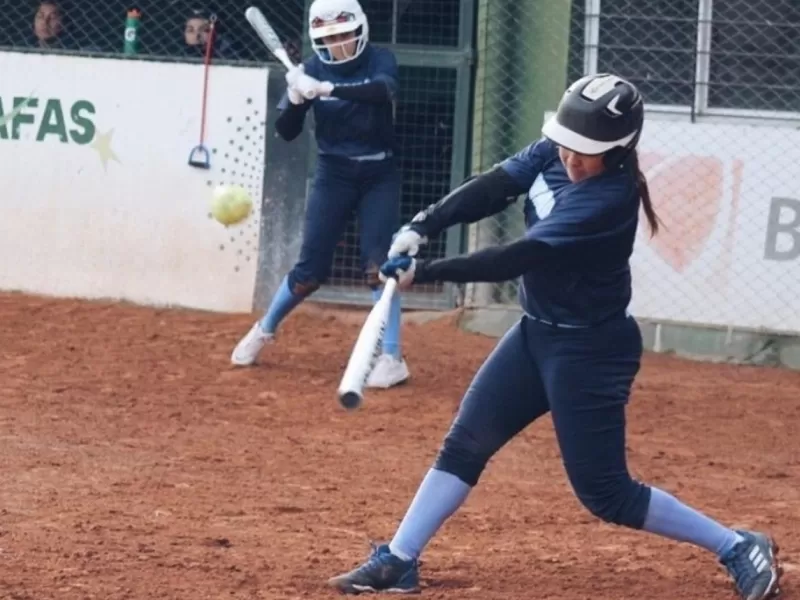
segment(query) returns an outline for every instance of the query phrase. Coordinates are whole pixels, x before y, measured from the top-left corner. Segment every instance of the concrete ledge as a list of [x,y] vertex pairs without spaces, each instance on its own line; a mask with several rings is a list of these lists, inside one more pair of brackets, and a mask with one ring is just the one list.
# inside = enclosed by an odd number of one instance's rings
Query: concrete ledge
[[[645,349],[653,352],[670,353],[690,359],[703,361],[783,367],[800,370],[800,335],[759,331],[729,329],[678,323],[656,322],[644,319],[639,319]],[[479,309],[463,309],[458,320],[459,326],[465,330],[499,338],[519,319],[522,313],[518,307],[508,306],[493,306]]]

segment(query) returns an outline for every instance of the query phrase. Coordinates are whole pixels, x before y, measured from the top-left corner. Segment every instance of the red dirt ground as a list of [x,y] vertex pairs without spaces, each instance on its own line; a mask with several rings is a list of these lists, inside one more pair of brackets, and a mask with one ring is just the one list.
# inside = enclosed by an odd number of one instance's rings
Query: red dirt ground
[[[436,452],[464,389],[495,340],[458,331],[449,319],[404,328],[407,354],[415,379],[403,389],[369,395],[362,410],[349,414],[339,407],[333,395],[361,318],[342,320],[309,305],[286,321],[279,345],[268,351],[259,367],[237,371],[227,365],[231,347],[253,322],[249,317],[0,295],[0,357],[3,375],[0,420],[0,597],[7,599],[276,599],[337,597],[323,587],[325,579],[360,562],[370,540],[390,536]],[[423,557],[424,597],[440,599],[734,600],[722,568],[706,552],[600,523],[589,517],[573,497],[562,472],[549,418],[544,418],[499,453],[464,508],[444,528]],[[732,525],[766,529],[778,537],[785,563],[784,598],[798,598],[800,487],[800,454],[795,429],[800,423],[800,373],[770,369],[694,363],[663,356],[647,356],[630,409],[630,459],[635,475],[665,488]]]

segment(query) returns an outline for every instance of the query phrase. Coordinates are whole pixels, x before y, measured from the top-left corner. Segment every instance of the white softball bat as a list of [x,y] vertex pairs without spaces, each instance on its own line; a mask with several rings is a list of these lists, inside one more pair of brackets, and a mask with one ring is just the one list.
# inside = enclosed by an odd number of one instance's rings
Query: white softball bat
[[[245,17],[248,21],[262,42],[270,51],[284,66],[289,71],[297,66],[291,60],[283,45],[274,29],[260,10],[256,6],[251,6],[245,10]],[[308,91],[304,94],[307,99],[313,99],[316,95],[314,91]]]
[[396,292],[397,280],[390,277],[385,283],[381,296],[369,313],[361,329],[350,356],[338,389],[338,398],[341,405],[348,410],[353,410],[359,407],[363,400],[363,388],[381,351],[381,347],[388,321],[393,296]]

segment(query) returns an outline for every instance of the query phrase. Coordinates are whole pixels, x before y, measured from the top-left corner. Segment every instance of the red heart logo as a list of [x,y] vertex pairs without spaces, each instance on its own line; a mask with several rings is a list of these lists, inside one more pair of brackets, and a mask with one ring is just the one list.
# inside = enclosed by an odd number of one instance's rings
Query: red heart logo
[[691,155],[677,156],[646,152],[641,152],[640,157],[640,166],[648,181],[649,189],[654,208],[663,223],[663,227],[655,237],[651,238],[646,230],[647,243],[669,264],[678,272],[683,272],[702,252],[715,224],[723,197],[723,163],[716,157]]

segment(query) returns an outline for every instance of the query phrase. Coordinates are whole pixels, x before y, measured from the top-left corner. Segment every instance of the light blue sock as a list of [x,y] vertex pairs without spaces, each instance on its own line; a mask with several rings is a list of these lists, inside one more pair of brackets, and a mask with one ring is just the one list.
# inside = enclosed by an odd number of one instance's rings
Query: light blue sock
[[303,301],[305,297],[294,294],[289,287],[287,275],[283,280],[277,292],[273,298],[269,309],[260,322],[262,330],[266,333],[274,334],[282,320],[295,308]]
[[677,498],[661,490],[651,487],[651,498],[643,529],[649,532],[669,538],[673,540],[691,543],[711,551],[720,557],[727,553],[734,545],[743,539],[738,533],[720,524],[679,501]]
[[418,558],[424,548],[448,518],[463,504],[472,488],[453,474],[431,468],[426,475],[396,533],[389,546],[392,553],[402,559],[407,560]]
[[[383,353],[392,355],[399,360],[402,356],[400,340],[401,330],[401,297],[399,293],[395,293],[391,301],[389,318],[384,336],[382,349]],[[372,297],[376,303],[379,299],[383,288],[372,291]]]

